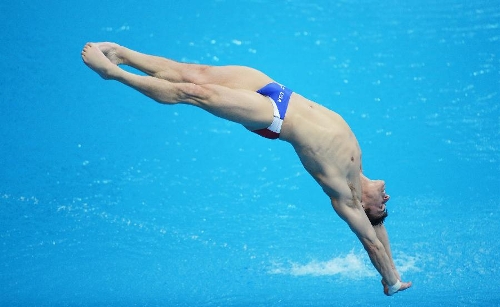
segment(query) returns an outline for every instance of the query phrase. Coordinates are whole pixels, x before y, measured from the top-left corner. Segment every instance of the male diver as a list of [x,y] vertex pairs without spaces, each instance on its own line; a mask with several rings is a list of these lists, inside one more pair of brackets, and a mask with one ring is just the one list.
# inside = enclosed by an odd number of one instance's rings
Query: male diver
[[[367,252],[373,265],[381,275],[385,295],[391,295],[411,287],[412,283],[402,281],[393,261],[387,232],[383,222],[387,215],[386,204],[390,197],[386,194],[384,181],[369,179],[363,175],[361,164],[361,151],[356,138],[348,125],[340,115],[304,97],[273,80],[263,73],[252,68],[240,66],[211,66],[181,63],[168,59],[137,52],[114,43],[87,43],[81,53],[84,63],[106,80],[116,80],[136,90],[160,103],[173,105],[179,103],[196,106],[216,116],[241,124],[247,129],[267,138],[284,140],[292,145],[304,167],[319,184],[328,197],[334,210],[348,225],[358,238]],[[146,74],[140,75],[128,72],[117,65],[128,65]]]

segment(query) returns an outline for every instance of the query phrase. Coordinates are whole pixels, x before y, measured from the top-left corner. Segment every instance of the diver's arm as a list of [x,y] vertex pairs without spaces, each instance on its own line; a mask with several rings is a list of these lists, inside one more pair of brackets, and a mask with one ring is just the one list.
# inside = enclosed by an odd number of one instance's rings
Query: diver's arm
[[384,244],[380,241],[373,227],[367,217],[361,205],[353,203],[352,199],[346,198],[336,199],[332,198],[332,206],[337,213],[349,226],[358,238],[367,252],[372,263],[383,278],[384,292],[387,295],[391,295],[399,291],[403,291],[411,286],[411,282],[407,283],[402,283],[393,268],[391,259],[386,251]]
[[385,282],[391,285],[397,284],[398,279],[392,268],[391,261],[386,251],[384,246],[377,236],[361,205],[352,202],[352,199],[345,198],[341,200],[332,199],[332,206],[339,216],[348,224],[350,228],[356,235],[367,252],[373,265],[382,276]]
[[377,237],[384,246],[384,247],[389,258],[391,263],[391,265],[395,273],[399,280],[401,280],[401,279],[400,275],[395,266],[394,261],[393,259],[390,245],[387,231],[384,225],[385,224],[374,225],[373,227],[375,231]]

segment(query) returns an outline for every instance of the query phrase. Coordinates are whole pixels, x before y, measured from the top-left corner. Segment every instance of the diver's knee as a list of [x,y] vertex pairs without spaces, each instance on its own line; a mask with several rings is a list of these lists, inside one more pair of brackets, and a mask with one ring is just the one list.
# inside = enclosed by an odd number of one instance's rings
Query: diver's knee
[[181,101],[199,103],[205,103],[208,101],[210,101],[215,94],[215,92],[211,85],[200,85],[193,83],[181,83],[183,84],[178,84],[179,88],[179,100]]
[[206,65],[194,64],[186,64],[183,68],[181,72],[182,76],[182,79],[186,82],[197,84],[204,84],[209,83],[209,78],[210,74],[211,66]]

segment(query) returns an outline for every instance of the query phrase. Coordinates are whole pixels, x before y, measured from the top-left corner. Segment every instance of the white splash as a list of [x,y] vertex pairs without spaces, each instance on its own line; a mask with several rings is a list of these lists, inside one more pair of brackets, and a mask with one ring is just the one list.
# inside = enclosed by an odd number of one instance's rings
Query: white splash
[[[326,261],[321,261],[313,260],[306,264],[301,264],[294,262],[290,262],[288,266],[277,263],[273,263],[273,268],[268,272],[271,274],[277,274],[299,276],[334,276],[336,275],[352,279],[357,279],[377,276],[378,274],[371,264],[367,255],[362,251],[356,252],[352,251],[344,256],[339,256]],[[399,254],[395,262],[397,268],[400,273],[415,271],[421,271],[417,266],[418,258],[403,254]]]
[[418,272],[423,271],[417,266],[417,262],[422,261],[423,256],[411,256],[403,253],[399,253],[397,257],[394,258],[394,261],[397,268],[399,272],[403,275],[403,273],[408,272]]
[[274,267],[268,272],[272,274],[280,274],[298,276],[304,276],[308,275],[313,276],[326,276],[339,275],[351,278],[371,277],[376,275],[375,269],[371,268],[366,261],[365,257],[358,255],[351,251],[350,253],[344,256],[339,256],[327,261],[320,261],[314,260],[306,264],[302,264],[291,262],[289,267],[285,267],[281,265],[274,263]]

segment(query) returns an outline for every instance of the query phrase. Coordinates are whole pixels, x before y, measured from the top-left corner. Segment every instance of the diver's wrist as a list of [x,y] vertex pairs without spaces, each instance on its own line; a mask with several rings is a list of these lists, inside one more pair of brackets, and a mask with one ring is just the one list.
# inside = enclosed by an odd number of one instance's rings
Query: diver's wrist
[[393,295],[395,293],[401,288],[402,284],[400,280],[397,280],[397,281],[394,285],[390,286],[388,286],[388,295]]

